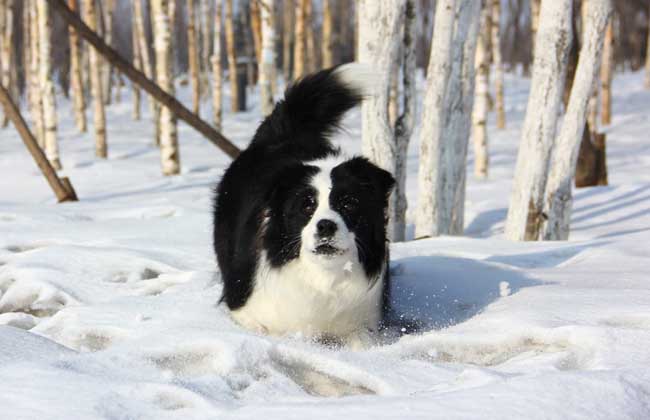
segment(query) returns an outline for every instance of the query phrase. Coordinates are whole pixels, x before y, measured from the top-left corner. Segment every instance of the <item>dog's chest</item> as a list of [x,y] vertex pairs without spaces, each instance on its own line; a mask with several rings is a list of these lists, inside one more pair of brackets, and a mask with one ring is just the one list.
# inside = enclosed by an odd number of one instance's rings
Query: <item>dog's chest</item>
[[326,269],[299,258],[279,268],[272,268],[266,262],[266,257],[262,256],[256,273],[253,291],[245,306],[231,313],[236,321],[248,328],[276,335],[300,333],[309,336],[328,334],[339,336],[346,336],[365,329],[375,329],[380,321],[381,311],[382,283],[381,279],[371,284],[358,262],[346,261],[337,266]]

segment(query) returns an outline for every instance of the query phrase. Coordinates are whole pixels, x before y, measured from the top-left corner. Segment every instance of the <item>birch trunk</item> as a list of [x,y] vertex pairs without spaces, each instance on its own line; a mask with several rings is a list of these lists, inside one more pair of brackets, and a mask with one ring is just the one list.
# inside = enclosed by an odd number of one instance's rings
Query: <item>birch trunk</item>
[[399,81],[401,58],[399,52],[399,45],[395,52],[395,56],[392,60],[389,80],[388,115],[389,125],[394,128],[399,112]]
[[239,102],[237,78],[237,69],[235,45],[235,41],[233,15],[233,0],[225,0],[225,27],[226,35],[225,33],[228,62],[230,87],[231,105],[231,112],[238,112],[240,107]]
[[274,0],[260,0],[262,35],[262,44],[261,61],[259,65],[259,79],[261,98],[261,105],[262,113],[265,117],[272,112],[274,104],[272,85],[272,80],[274,76],[274,65],[275,61],[274,42],[275,37],[273,24],[274,20]]
[[601,103],[601,121],[603,125],[607,125],[611,124],[611,116],[612,112],[611,97],[612,97],[611,90],[614,62],[613,22],[610,20],[606,30],[604,43],[603,46],[603,61],[601,66],[600,79]]
[[333,25],[332,0],[323,0],[323,12],[322,35],[322,54],[323,68],[329,68],[334,65],[333,52],[334,45],[333,44],[333,38],[332,33]]
[[256,61],[259,66],[262,60],[263,38],[262,28],[260,4],[263,0],[250,0],[250,22]]
[[416,111],[416,53],[415,49],[417,29],[415,0],[406,0],[404,16],[404,25],[402,43],[402,86],[403,110],[396,120],[394,133],[396,149],[395,177],[396,181],[395,192],[396,202],[393,237],[393,241],[405,241],[406,213],[408,206],[406,194],[407,153],[410,140],[413,130]]
[[[93,119],[95,134],[96,157],[107,158],[106,125],[101,73],[101,62],[98,52],[93,48],[89,48],[89,66],[91,90],[91,94],[93,99],[94,115]],[[83,7],[84,20],[87,26],[93,31],[97,32],[97,18],[94,0],[84,0]]]
[[283,58],[282,65],[285,84],[288,84],[292,79],[292,52],[294,41],[294,26],[295,6],[293,0],[284,0],[283,7]]
[[481,16],[481,29],[477,43],[476,60],[476,96],[473,113],[474,166],[474,174],[477,179],[486,179],[488,175],[489,156],[488,151],[488,138],[487,125],[489,94],[490,58],[489,49],[491,33],[491,13],[493,0],[486,0],[483,5]]
[[[400,26],[401,18],[404,12],[405,0],[384,3],[373,0],[360,0],[357,4],[359,11],[359,61],[366,64],[374,71],[376,76],[372,82],[375,92],[362,103],[362,148],[363,154],[380,167],[396,175],[396,168],[397,156],[392,129],[389,124],[388,115],[388,88],[390,79],[391,61],[399,42]],[[388,233],[390,238],[395,237],[396,203],[395,197],[392,193],[389,208],[389,223]]]
[[506,237],[512,240],[538,240],[543,218],[544,189],[546,185],[551,150],[556,132],[556,128],[565,81],[568,57],[572,34],[572,0],[557,0],[541,2],[540,25],[536,41],[536,49],[545,53],[535,55],[534,60],[530,95],[523,127],[521,142],[518,155],[505,230]]
[[196,114],[200,114],[200,89],[199,66],[198,41],[196,26],[196,17],[194,0],[187,0],[187,13],[188,24],[187,28],[188,44],[188,60],[192,93],[193,112]]
[[293,78],[298,79],[306,74],[305,67],[306,60],[305,55],[307,45],[306,42],[305,21],[306,17],[307,5],[308,0],[295,0],[295,27],[294,50],[293,58],[294,63]]
[[649,4],[648,17],[648,31],[646,47],[645,73],[645,82],[644,84],[646,89],[650,89],[650,6]]
[[[82,77],[81,62],[81,45],[79,37],[76,30],[70,26],[69,31],[70,53],[70,86],[72,91],[74,115],[77,128],[80,132],[87,132],[86,107],[86,101]],[[71,10],[75,12],[79,11],[78,0],[68,0],[68,4]]]
[[[3,9],[0,15],[4,14],[0,19],[0,26],[4,26],[0,31],[0,61],[1,65],[0,84],[5,87],[12,97],[18,97],[14,92],[16,84],[16,78],[11,76],[13,69],[16,65],[14,58],[14,47],[13,26],[14,28],[13,0],[3,0],[0,5]],[[7,126],[9,120],[7,115],[3,113],[3,118],[0,124],[3,128]]]
[[587,6],[585,28],[583,32],[583,43],[580,53],[579,60],[569,102],[560,133],[555,145],[545,193],[545,212],[548,218],[544,224],[544,240],[567,240],[569,235],[569,228],[572,203],[571,184],[575,172],[578,151],[584,128],[592,89],[599,68],[606,26],[612,11],[612,5],[611,0],[589,0]]
[[439,179],[442,175],[440,169],[442,152],[441,137],[443,132],[444,118],[445,94],[451,71],[452,47],[456,6],[456,0],[437,0],[433,36],[428,67],[420,135],[420,159],[418,177],[419,190],[416,217],[415,238],[436,236],[442,233],[439,221],[439,198],[441,194]]
[[[141,0],[133,0],[134,28],[136,32],[138,43],[138,51],[140,56],[143,72],[148,79],[152,80],[154,79],[152,63],[149,48],[149,44],[146,35]],[[160,107],[150,94],[148,96],[148,100],[151,116],[154,123],[155,131],[155,144],[160,145],[160,132],[159,117]],[[148,4],[149,0],[145,0]]]
[[57,134],[57,120],[54,83],[52,79],[52,61],[51,34],[52,22],[49,3],[45,1],[37,1],[38,15],[38,30],[40,39],[39,44],[39,79],[42,98],[45,148],[46,156],[54,168],[58,170],[62,168],[59,157]]
[[492,1],[491,29],[491,35],[492,57],[494,68],[494,78],[496,95],[496,124],[498,129],[505,129],[506,123],[504,92],[504,82],[503,67],[501,49],[500,23],[501,19],[501,1]]
[[213,78],[213,124],[217,131],[221,131],[222,123],[222,99],[223,81],[222,76],[223,72],[222,67],[221,57],[222,11],[222,0],[216,0],[215,9],[214,26],[213,54],[211,59]]
[[[106,0],[103,2],[105,9],[103,10],[104,26],[104,37],[106,44],[112,47],[113,45],[113,17],[115,6],[115,0]],[[102,59],[102,76],[103,98],[106,104],[110,104],[112,100],[112,87],[113,79],[112,81],[113,71],[112,66],[108,60]]]
[[[135,18],[134,18],[132,26],[132,40],[133,62],[133,66],[139,71],[143,71],[142,66],[142,61],[140,49],[139,47],[138,32],[136,27]],[[133,117],[136,121],[141,119],[141,92],[139,87],[134,83],[132,83],[133,95]],[[141,1],[139,0],[135,0],[132,4]],[[136,14],[132,12],[134,17],[135,15]]]
[[539,27],[540,16],[541,4],[541,0],[530,0],[531,14],[531,37],[533,54],[532,55],[534,61],[537,34]]
[[[173,78],[171,72],[172,65],[171,60],[171,29],[169,25],[169,5],[168,0],[152,0],[151,6],[151,10],[154,26],[154,44],[156,59],[156,66],[157,84],[167,93],[173,96],[174,92]],[[160,138],[162,171],[164,175],[174,175],[180,173],[180,160],[178,146],[176,120],[169,107],[162,106],[160,112]]]
[[466,0],[458,5],[454,39],[452,46],[452,66],[447,91],[445,127],[442,136],[442,178],[440,179],[442,191],[440,210],[440,222],[445,234],[462,235],[464,228],[464,209],[466,182],[467,149],[471,132],[471,119],[475,90],[474,62],[479,28],[481,3],[473,0]]
[[209,25],[211,13],[211,9],[209,0],[200,0],[200,7],[201,13],[200,17],[201,29],[201,34],[200,38],[202,42],[201,47],[201,93],[200,91],[202,97],[209,95],[209,78],[208,76],[210,68],[210,43],[211,39],[210,34],[210,27]]
[[37,0],[28,0],[25,6],[29,8],[29,25],[30,53],[29,84],[31,100],[31,112],[34,128],[34,133],[40,148],[45,149],[44,117],[43,112],[42,91],[40,87],[39,68],[40,70],[40,49],[39,44],[40,40],[39,31],[37,7]]
[[306,53],[306,61],[305,68],[307,73],[315,72],[318,67],[317,51],[315,45],[314,21],[313,12],[313,0],[306,0],[305,23],[305,31]]

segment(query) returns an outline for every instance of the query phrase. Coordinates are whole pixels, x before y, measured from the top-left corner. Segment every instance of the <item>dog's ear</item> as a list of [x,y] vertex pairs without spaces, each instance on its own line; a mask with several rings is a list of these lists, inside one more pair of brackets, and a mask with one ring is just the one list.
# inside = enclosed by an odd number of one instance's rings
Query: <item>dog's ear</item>
[[391,173],[374,164],[364,157],[354,157],[340,166],[343,167],[347,170],[349,174],[359,179],[364,183],[369,185],[387,199],[392,191],[396,182]]

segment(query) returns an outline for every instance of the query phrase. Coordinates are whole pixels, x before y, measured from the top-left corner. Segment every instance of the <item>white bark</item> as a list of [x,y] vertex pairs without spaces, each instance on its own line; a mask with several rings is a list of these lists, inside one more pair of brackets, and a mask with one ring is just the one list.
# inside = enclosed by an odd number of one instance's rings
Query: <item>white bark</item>
[[275,53],[274,44],[275,37],[274,28],[274,0],[260,0],[259,4],[261,11],[261,29],[262,35],[261,58],[258,69],[261,101],[261,109],[264,116],[268,115],[272,112],[274,104],[272,85],[272,80],[274,76]]
[[29,38],[30,42],[29,51],[29,73],[27,77],[29,84],[30,108],[35,136],[40,147],[45,150],[45,139],[43,113],[42,92],[40,87],[39,68],[40,60],[38,15],[37,10],[37,0],[28,0],[25,6],[29,13]]
[[418,178],[419,189],[415,233],[416,238],[435,236],[439,234],[438,212],[439,182],[439,175],[441,151],[440,138],[443,131],[445,93],[451,70],[452,53],[451,49],[454,32],[454,27],[456,4],[456,0],[438,0],[436,7],[433,38],[428,66],[420,136],[420,160]]
[[[171,29],[169,25],[169,4],[167,0],[152,0],[151,9],[154,31],[154,44],[156,59],[157,84],[167,93],[174,95],[174,87],[172,75],[171,48]],[[176,120],[169,108],[162,106],[160,110],[160,142],[162,171],[164,175],[174,175],[180,173],[180,161],[178,145]]]
[[195,4],[194,0],[187,0],[187,30],[188,46],[187,50],[188,54],[188,61],[190,77],[190,81],[192,94],[192,109],[194,113],[198,115],[200,111],[200,86],[199,63],[199,56],[198,39],[196,27],[196,21]]
[[[142,71],[142,60],[139,46],[138,33],[136,27],[135,18],[132,26],[132,39],[133,61],[133,65],[137,70]],[[136,120],[140,120],[141,116],[141,92],[139,87],[134,83],[132,83],[133,95],[133,118]],[[140,0],[136,0],[132,4],[139,1]],[[135,13],[132,14],[135,16]]]
[[222,0],[216,0],[215,10],[214,27],[213,54],[211,58],[213,77],[213,123],[217,131],[221,131],[222,123],[222,102],[223,80],[223,65],[221,61],[221,57],[222,47],[221,43],[222,25]]
[[571,37],[572,1],[568,0],[542,1],[540,15],[540,25],[535,43],[539,54],[535,54],[531,87],[518,155],[505,230],[506,237],[512,240],[538,240],[543,215],[543,196],[547,178],[551,150],[556,132],[556,128],[564,86]]
[[419,181],[420,194],[416,219],[416,238],[446,234],[462,234],[464,218],[465,170],[474,94],[474,63],[481,3],[471,0],[459,0],[455,2],[441,1],[437,5],[435,29],[430,59],[421,137],[421,145]]
[[[374,94],[364,101],[362,105],[362,153],[376,164],[394,175],[396,171],[396,149],[393,139],[393,132],[389,124],[388,113],[388,88],[390,79],[391,61],[399,42],[399,23],[404,12],[405,0],[396,0],[389,2],[379,2],[375,0],[360,0],[357,5],[359,9],[359,62],[367,64],[374,72],[375,76],[373,83]],[[394,238],[395,202],[395,194],[391,194],[389,215],[390,219],[388,233],[390,238]]]
[[43,114],[45,150],[46,155],[52,166],[56,169],[61,169],[58,146],[57,135],[57,120],[54,83],[52,79],[51,38],[51,17],[49,3],[45,1],[37,1],[38,15],[38,30],[40,39],[39,44],[39,82],[42,96]]
[[[115,7],[115,0],[104,0],[101,4],[103,8],[104,28],[104,40],[108,46],[113,46],[113,15]],[[102,70],[102,78],[103,98],[106,104],[111,104],[112,76],[113,71],[109,60],[105,59],[101,56]]]
[[[13,42],[13,0],[1,0],[0,5],[1,10],[0,13],[0,74],[1,81],[0,82],[13,97],[15,97],[13,86],[16,82],[12,75],[12,67],[15,66],[13,54],[14,43]],[[3,116],[0,126],[5,127],[8,125],[8,119],[5,113]]]
[[[149,43],[148,43],[145,35],[144,22],[141,0],[133,0],[134,31],[136,32],[138,43],[138,50],[141,61],[142,69],[146,77],[152,80],[154,79],[152,62],[149,50]],[[156,131],[155,138],[156,136],[155,143],[159,145],[159,112],[160,108],[157,102],[148,94],[148,100],[151,116],[154,122]]]
[[[102,158],[107,158],[106,129],[106,124],[102,85],[100,56],[94,48],[89,47],[89,69],[90,75],[91,93],[93,100],[96,155]],[[95,5],[93,0],[84,0],[83,6],[84,20],[92,31],[97,31],[97,18]]]
[[481,30],[477,41],[476,62],[476,86],[475,101],[473,113],[473,134],[472,134],[474,145],[474,174],[477,179],[486,179],[488,175],[489,156],[488,151],[488,141],[487,122],[489,97],[490,55],[488,50],[490,43],[490,24],[491,20],[490,16],[492,5],[492,0],[485,0],[481,14]]
[[588,109],[588,105],[601,61],[602,47],[607,23],[612,11],[612,5],[611,0],[589,0],[587,6],[585,28],[583,34],[583,42],[567,109],[559,136],[554,147],[550,170],[545,193],[545,212],[548,218],[544,226],[544,240],[568,240],[572,200],[571,190],[573,178],[575,174],[577,159]]
[[[76,125],[80,132],[87,132],[86,107],[86,101],[82,77],[81,46],[80,39],[75,29],[71,27],[69,29],[70,51],[70,82],[71,94],[73,98],[73,105]],[[68,3],[72,11],[79,11],[78,0],[69,0]]]
[[492,13],[491,20],[491,35],[492,57],[494,68],[495,96],[496,100],[496,124],[498,129],[504,129],[506,125],[504,90],[504,82],[503,67],[500,40],[500,31],[501,9],[500,0],[491,2],[491,9]]
[[394,130],[396,149],[395,177],[396,181],[395,192],[396,202],[393,241],[405,241],[406,213],[408,205],[406,193],[407,152],[413,129],[416,110],[416,59],[415,48],[417,29],[415,0],[407,0],[405,5],[404,26],[402,42],[402,58],[403,112],[397,119]]

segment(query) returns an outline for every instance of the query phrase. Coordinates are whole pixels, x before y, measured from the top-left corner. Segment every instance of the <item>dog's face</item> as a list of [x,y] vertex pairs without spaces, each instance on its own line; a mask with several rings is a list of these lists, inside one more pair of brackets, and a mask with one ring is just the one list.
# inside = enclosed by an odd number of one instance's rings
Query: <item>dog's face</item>
[[266,216],[264,241],[271,264],[278,267],[296,258],[303,258],[326,269],[342,269],[348,262],[361,264],[367,276],[373,277],[380,272],[385,261],[386,233],[386,216],[389,196],[394,184],[393,176],[363,158],[358,157],[344,161],[298,165],[289,169],[283,176],[272,196],[270,208]]

